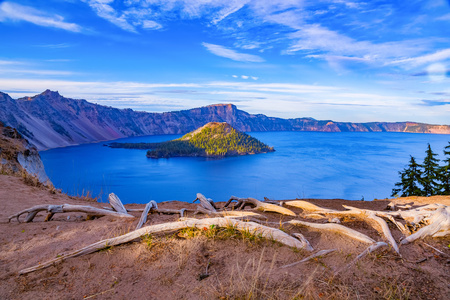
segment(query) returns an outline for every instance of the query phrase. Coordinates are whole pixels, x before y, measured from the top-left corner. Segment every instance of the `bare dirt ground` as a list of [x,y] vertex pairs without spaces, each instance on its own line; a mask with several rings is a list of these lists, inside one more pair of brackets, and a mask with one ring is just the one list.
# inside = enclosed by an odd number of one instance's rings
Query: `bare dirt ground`
[[[71,197],[59,193],[51,194],[48,189],[25,185],[20,177],[0,175],[0,299],[231,299],[448,299],[450,292],[450,238],[429,238],[400,247],[402,258],[390,249],[384,248],[367,256],[354,265],[334,275],[365,249],[367,245],[334,233],[325,233],[305,228],[281,225],[282,229],[288,233],[301,232],[316,250],[337,248],[336,252],[287,268],[280,267],[301,260],[311,254],[305,251],[292,249],[281,244],[254,236],[247,236],[238,233],[226,236],[220,233],[211,233],[209,229],[174,232],[164,236],[149,236],[124,245],[116,246],[85,256],[69,259],[43,270],[19,276],[18,271],[103,239],[118,236],[134,229],[139,219],[128,221],[105,217],[87,221],[83,213],[57,214],[50,222],[44,222],[45,214],[40,213],[32,223],[18,223],[15,219],[8,223],[8,216],[38,204],[80,204],[101,207],[108,205]],[[314,200],[310,202],[323,207],[341,209],[343,204],[375,210],[383,210],[390,201],[378,201]],[[378,241],[383,241],[382,237],[362,220],[346,218],[343,224],[366,234]],[[178,215],[163,215],[151,214],[146,225],[178,220]],[[424,203],[438,201],[448,205],[449,198],[399,199],[402,203]],[[195,204],[180,202],[167,202],[159,204],[161,208],[194,208]],[[297,218],[265,213],[271,225]],[[389,224],[395,239],[399,241],[401,234],[393,225]],[[135,208],[144,206],[135,204],[126,207]],[[297,214],[302,209],[293,209]],[[434,251],[431,246],[443,252]]]

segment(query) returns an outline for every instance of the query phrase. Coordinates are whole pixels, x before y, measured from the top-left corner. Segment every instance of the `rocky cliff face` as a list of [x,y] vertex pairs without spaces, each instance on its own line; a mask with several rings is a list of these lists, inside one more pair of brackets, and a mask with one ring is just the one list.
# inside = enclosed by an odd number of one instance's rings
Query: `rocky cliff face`
[[17,99],[12,99],[9,95],[0,92],[0,120],[9,126],[15,128],[40,150],[44,149],[133,136],[165,134],[184,134],[204,125],[209,122],[226,122],[238,130],[247,132],[256,131],[315,131],[338,132],[358,131],[363,132],[383,131],[429,133],[445,133],[450,134],[450,126],[444,125],[433,125],[407,122],[393,123],[351,123],[327,121],[321,121],[310,118],[285,119],[269,117],[261,114],[253,115],[241,110],[230,104],[220,104],[180,111],[161,113],[151,113],[135,111],[128,109],[118,109],[90,103],[85,100],[79,100],[62,97],[58,92],[48,90],[36,96]]
[[36,148],[29,144],[27,140],[23,138],[19,132],[15,129],[10,127],[5,127],[1,121],[0,123],[0,173],[7,174],[19,174],[23,171],[25,171],[29,174],[36,176],[40,182],[45,184],[50,181],[45,172],[43,164]]

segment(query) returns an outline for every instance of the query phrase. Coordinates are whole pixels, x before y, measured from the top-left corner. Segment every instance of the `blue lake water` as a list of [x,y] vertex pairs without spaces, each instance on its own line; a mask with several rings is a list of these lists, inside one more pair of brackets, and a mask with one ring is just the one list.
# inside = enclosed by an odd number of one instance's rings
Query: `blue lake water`
[[[49,150],[40,153],[48,175],[56,187],[72,195],[81,195],[89,191],[95,196],[100,196],[105,202],[110,192],[115,192],[124,203],[146,203],[151,200],[159,202],[170,200],[191,201],[195,199],[197,191],[216,201],[226,201],[230,196],[278,199],[309,198],[339,198],[353,200],[364,200],[382,199],[390,196],[392,188],[399,179],[398,172],[404,168],[412,155],[422,162],[428,142],[441,159],[443,149],[450,140],[450,135],[415,134],[407,133],[334,133],[312,132],[252,132],[251,135],[276,149],[273,153],[233,157],[217,160],[197,158],[148,159],[144,150],[114,149],[103,146],[104,142]],[[120,139],[119,142],[156,142],[178,138],[178,134]]]

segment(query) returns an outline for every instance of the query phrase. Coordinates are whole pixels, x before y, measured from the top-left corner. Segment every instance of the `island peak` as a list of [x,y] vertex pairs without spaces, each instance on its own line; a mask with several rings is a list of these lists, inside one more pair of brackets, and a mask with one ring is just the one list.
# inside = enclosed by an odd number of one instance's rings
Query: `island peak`
[[227,156],[235,156],[271,152],[275,151],[273,148],[246,134],[235,129],[226,122],[210,122],[187,134],[178,139],[159,143],[140,143],[136,144],[112,143],[108,145],[113,148],[129,148],[148,149],[147,156],[151,158],[162,158],[188,156],[192,156],[221,158]]

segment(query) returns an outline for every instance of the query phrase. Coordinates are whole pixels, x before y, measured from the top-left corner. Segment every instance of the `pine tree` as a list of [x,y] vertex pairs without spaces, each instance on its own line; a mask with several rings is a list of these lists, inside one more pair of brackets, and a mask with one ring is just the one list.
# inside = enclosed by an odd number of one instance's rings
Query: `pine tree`
[[422,173],[420,169],[420,165],[416,163],[415,158],[411,156],[410,161],[408,167],[399,173],[401,177],[401,181],[394,185],[400,188],[394,188],[392,191],[392,196],[397,196],[401,191],[401,197],[418,196],[422,195],[422,191],[418,185],[419,181],[420,183]]
[[440,186],[440,194],[445,195],[450,195],[450,141],[449,144],[445,147],[443,152],[446,157],[443,161],[444,165],[439,168],[439,179],[441,183]]
[[432,151],[429,143],[426,152],[426,156],[422,165],[421,166],[423,169],[423,174],[419,182],[423,187],[423,196],[430,196],[438,194],[440,189],[438,181],[439,179],[439,159],[436,158],[437,154]]

